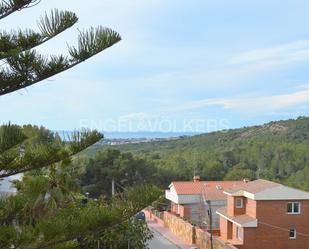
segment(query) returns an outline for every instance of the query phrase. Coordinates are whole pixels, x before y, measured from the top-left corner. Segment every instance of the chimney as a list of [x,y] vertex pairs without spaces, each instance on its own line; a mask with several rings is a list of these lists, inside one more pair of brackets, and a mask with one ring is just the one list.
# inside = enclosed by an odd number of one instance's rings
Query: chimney
[[246,178],[245,179],[244,177],[243,182],[246,183],[250,182],[250,179]]
[[200,176],[194,176],[193,179],[194,182],[200,182]]

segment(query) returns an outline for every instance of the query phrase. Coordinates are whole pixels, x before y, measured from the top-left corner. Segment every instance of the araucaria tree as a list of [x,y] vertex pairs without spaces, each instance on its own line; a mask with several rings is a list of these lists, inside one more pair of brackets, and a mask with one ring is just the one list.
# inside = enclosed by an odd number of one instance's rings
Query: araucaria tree
[[[92,201],[84,198],[74,180],[73,174],[74,170],[70,168],[70,159],[76,154],[101,139],[103,135],[96,131],[77,132],[63,141],[60,137],[46,129],[33,126],[19,126],[8,123],[0,126],[0,180],[5,177],[20,173],[24,173],[24,179],[15,183],[17,195],[0,198],[0,249],[33,249],[46,248],[50,249],[71,248],[93,248],[93,241],[101,241],[119,226],[124,227],[131,222],[129,218],[136,212],[156,199],[158,193],[152,187],[129,190],[124,194],[111,200],[102,200]],[[77,47],[69,47],[68,55],[46,56],[39,54],[34,48],[50,40],[76,23],[78,19],[76,15],[69,11],[53,10],[39,19],[37,31],[31,29],[0,32],[0,95],[4,95],[32,85],[71,68],[115,44],[121,39],[119,34],[111,29],[102,27],[92,28],[79,34]],[[0,0],[0,20],[18,11],[35,6],[41,0]],[[110,248],[116,248],[117,243],[107,239]],[[150,235],[141,231],[140,225],[136,229],[145,238]],[[145,243],[137,243],[135,248],[142,248]]]
[[[38,32],[30,29],[24,30],[19,30],[7,32],[3,31],[0,34],[0,59],[4,60],[4,64],[1,68],[0,73],[0,96],[34,84],[73,67],[104,50],[110,47],[121,40],[120,34],[108,28],[101,27],[91,28],[87,31],[81,32],[78,38],[78,47],[69,47],[69,56],[64,55],[47,57],[38,53],[34,48],[50,40],[67,29],[73,26],[78,20],[77,16],[73,13],[69,11],[64,11],[52,10],[50,14],[46,14],[38,20]],[[33,6],[41,0],[2,0],[0,3],[0,20],[15,12]]]

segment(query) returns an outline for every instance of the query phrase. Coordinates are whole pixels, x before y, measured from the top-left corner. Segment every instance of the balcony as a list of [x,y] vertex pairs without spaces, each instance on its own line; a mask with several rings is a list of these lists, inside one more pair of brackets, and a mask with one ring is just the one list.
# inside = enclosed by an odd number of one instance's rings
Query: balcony
[[217,210],[217,214],[221,215],[220,216],[233,223],[240,227],[257,227],[258,224],[257,219],[251,217],[245,214],[236,216],[229,216],[227,213],[227,212],[226,208],[221,208]]

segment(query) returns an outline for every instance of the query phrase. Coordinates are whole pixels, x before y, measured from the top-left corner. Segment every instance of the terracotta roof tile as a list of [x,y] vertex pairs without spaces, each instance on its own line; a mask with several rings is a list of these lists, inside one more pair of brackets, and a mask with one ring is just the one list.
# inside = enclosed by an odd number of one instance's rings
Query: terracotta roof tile
[[236,186],[230,188],[225,190],[225,192],[232,194],[239,191],[245,191],[254,194],[258,193],[265,190],[280,186],[280,184],[273,182],[261,179],[260,179],[253,181]]
[[234,187],[238,185],[242,185],[244,181],[212,181],[190,182],[189,181],[183,182],[178,182],[176,181],[171,183],[172,186],[174,186],[175,190],[178,195],[197,195],[204,194],[208,200],[226,200],[226,195],[222,192],[226,189]]

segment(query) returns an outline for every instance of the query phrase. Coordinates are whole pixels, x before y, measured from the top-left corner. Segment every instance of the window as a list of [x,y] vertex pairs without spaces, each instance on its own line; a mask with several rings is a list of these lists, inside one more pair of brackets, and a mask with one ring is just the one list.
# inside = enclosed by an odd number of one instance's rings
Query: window
[[289,202],[287,205],[287,213],[290,214],[300,214],[300,202]]
[[296,239],[296,229],[290,229],[289,232],[289,239]]
[[236,198],[236,208],[243,208],[243,199],[241,198]]
[[236,238],[240,240],[242,239],[242,232],[241,227],[238,227],[237,225],[236,230]]

